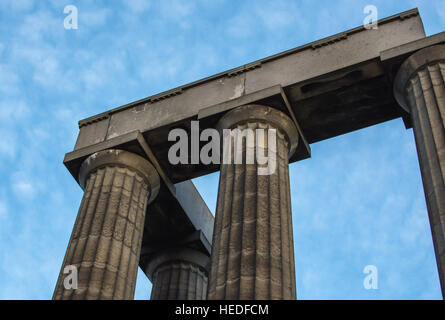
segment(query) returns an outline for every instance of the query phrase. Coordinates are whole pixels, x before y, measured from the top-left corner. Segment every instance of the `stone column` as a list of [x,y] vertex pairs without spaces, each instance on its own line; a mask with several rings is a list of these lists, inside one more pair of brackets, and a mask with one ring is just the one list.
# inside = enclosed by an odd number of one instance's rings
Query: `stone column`
[[418,154],[429,217],[442,291],[442,294],[445,298],[445,132],[444,128],[445,122],[445,45],[437,45],[422,49],[409,57],[401,66],[396,77],[394,91],[397,101],[404,109],[410,113]]
[[153,285],[151,295],[151,300],[205,300],[207,295],[208,271],[210,260],[209,256],[199,251],[188,248],[178,248],[166,250],[156,256],[149,264],[147,268],[146,273],[151,280]]
[[[146,210],[147,204],[155,198],[159,189],[159,177],[153,166],[145,159],[137,155],[121,150],[105,150],[93,154],[84,161],[80,169],[79,182],[84,190],[84,194],[68,247],[53,297],[53,299],[133,299],[135,287]],[[67,276],[64,272],[65,266],[75,266],[78,272],[78,289],[66,289],[63,282]]]
[[[239,129],[231,131],[230,136],[225,134],[222,160],[211,258],[208,299],[296,299],[295,274],[288,160],[295,150],[298,142],[298,134],[294,123],[283,113],[275,109],[258,105],[247,105],[232,110],[223,116],[218,123],[218,129],[222,132],[226,129]],[[261,165],[257,153],[269,155],[269,169],[264,170],[267,165]],[[253,162],[249,162],[248,158],[252,151],[255,155]],[[267,134],[275,132],[276,141]],[[263,129],[264,135],[258,135],[257,129]],[[241,155],[242,161],[235,159]]]

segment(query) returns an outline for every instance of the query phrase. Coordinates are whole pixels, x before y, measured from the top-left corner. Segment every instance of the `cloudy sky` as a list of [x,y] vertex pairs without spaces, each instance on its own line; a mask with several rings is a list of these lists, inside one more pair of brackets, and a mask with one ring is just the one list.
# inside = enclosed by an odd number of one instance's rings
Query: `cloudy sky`
[[[50,299],[54,288],[83,192],[62,164],[64,154],[72,150],[78,133],[78,120],[153,94],[361,25],[365,16],[362,9],[369,4],[377,5],[379,19],[415,7],[419,9],[428,36],[445,30],[445,1],[374,1],[348,0],[336,1],[190,0],[128,1],[0,0],[0,299]],[[441,299],[440,288],[412,130],[406,130],[399,119],[312,145],[312,158],[290,165],[296,265],[297,295],[301,299]],[[194,180],[211,211],[215,212],[218,173]],[[378,290],[365,290],[363,270],[368,264],[378,267]],[[71,4],[78,8],[78,30],[64,29],[64,7]],[[136,299],[148,299],[151,285],[139,269]]]

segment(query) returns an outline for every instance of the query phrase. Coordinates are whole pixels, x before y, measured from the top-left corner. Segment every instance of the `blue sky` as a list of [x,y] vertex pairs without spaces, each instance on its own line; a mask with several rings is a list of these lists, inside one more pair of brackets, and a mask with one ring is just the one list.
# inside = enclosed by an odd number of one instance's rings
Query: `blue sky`
[[[83,192],[62,164],[64,154],[72,150],[78,133],[77,121],[84,118],[147,96],[361,25],[365,16],[362,9],[369,4],[376,5],[381,18],[415,7],[419,9],[428,36],[445,30],[445,1],[285,1],[173,0],[149,1],[1,0],[0,8],[0,299],[50,299],[54,288]],[[290,165],[290,171],[298,299],[441,299],[440,288],[412,130],[406,130],[399,119],[311,145],[312,158]],[[211,211],[215,212],[218,173],[194,180]],[[77,30],[63,29],[64,7],[71,3],[78,8],[79,26]],[[378,267],[378,290],[365,290],[363,269],[367,264]],[[149,298],[151,285],[139,269],[136,299]]]

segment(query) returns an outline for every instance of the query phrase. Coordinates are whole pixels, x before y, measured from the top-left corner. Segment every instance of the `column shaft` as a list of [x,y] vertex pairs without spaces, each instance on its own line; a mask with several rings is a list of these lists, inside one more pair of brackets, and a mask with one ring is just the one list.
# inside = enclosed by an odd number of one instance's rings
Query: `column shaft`
[[418,71],[417,75],[411,79],[408,89],[408,100],[412,105],[412,117],[414,134],[418,153],[429,216],[430,223],[436,255],[438,269],[441,280],[442,292],[445,297],[445,182],[444,178],[445,168],[445,137],[444,130],[445,96],[444,92],[445,88],[444,84],[445,74],[445,63],[438,63]]
[[[53,299],[132,299],[134,294],[146,208],[152,190],[146,178],[137,170],[117,164],[111,163],[90,171],[86,180],[85,191],[56,287]],[[78,271],[78,285],[77,289],[66,288],[64,284],[65,277],[64,270],[65,266],[75,266]]]
[[152,282],[151,300],[205,300],[207,296],[208,270],[210,257],[208,252],[203,252],[183,244],[179,246],[173,245],[161,249],[149,257],[145,257],[147,262],[145,272],[148,277]]
[[[255,151],[263,145],[266,152],[270,154],[276,149],[276,168],[271,174],[263,175],[258,174],[259,165],[256,160],[253,164],[246,164],[246,143],[242,145],[243,164],[232,163],[221,165],[219,188],[211,260],[208,299],[296,299],[292,223],[288,163],[289,143],[281,129],[265,122],[257,121],[249,121],[233,126],[241,131],[248,128],[253,130],[262,129],[266,131],[263,144],[255,136],[254,147]],[[267,130],[276,129],[276,147],[268,140]],[[232,141],[241,141],[236,133]],[[232,155],[235,154],[236,142],[232,146]]]
[[185,261],[175,261],[159,266],[154,273],[151,300],[205,300],[207,293],[207,284],[208,280],[206,272],[196,265]]
[[396,97],[401,105],[410,112],[422,176],[423,185],[426,199],[432,235],[443,296],[445,297],[445,130],[445,46],[434,46],[419,51],[406,60],[400,69],[396,81]]

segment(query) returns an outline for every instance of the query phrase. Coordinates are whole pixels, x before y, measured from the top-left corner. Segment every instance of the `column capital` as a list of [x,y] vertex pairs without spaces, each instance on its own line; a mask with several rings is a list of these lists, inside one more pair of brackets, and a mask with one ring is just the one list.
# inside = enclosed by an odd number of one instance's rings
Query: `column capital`
[[445,45],[434,45],[417,51],[405,60],[400,67],[396,75],[394,82],[394,94],[395,98],[401,107],[406,111],[410,113],[411,109],[406,98],[406,89],[409,82],[416,74],[421,69],[427,66],[441,61],[445,61]]
[[157,268],[163,264],[176,261],[181,262],[181,261],[191,263],[196,265],[200,267],[205,270],[208,274],[209,271],[210,257],[200,251],[193,249],[185,247],[177,247],[163,250],[156,254],[150,259],[151,261],[147,264],[145,272],[149,279],[153,279],[153,276]]
[[293,155],[298,145],[299,134],[293,121],[285,114],[277,109],[262,105],[250,104],[235,108],[226,113],[218,122],[216,128],[221,134],[223,129],[232,129],[237,125],[241,125],[250,122],[264,122],[272,125],[283,131],[289,144],[289,158]]
[[148,203],[155,199],[159,191],[160,185],[160,181],[159,176],[156,170],[150,162],[141,156],[123,150],[113,149],[102,150],[89,156],[81,165],[79,173],[79,183],[84,190],[87,179],[90,173],[99,168],[107,166],[118,166],[131,168],[140,174],[146,181],[150,189],[150,197]]

